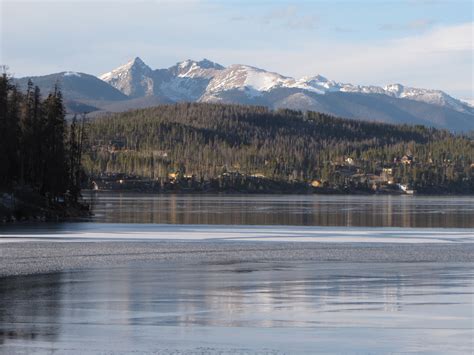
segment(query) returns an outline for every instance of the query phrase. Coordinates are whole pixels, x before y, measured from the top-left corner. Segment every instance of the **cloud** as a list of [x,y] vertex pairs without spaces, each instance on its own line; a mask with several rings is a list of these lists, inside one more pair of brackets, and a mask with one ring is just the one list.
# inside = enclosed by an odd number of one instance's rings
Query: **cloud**
[[368,43],[345,42],[325,40],[309,41],[302,45],[305,51],[295,51],[268,49],[262,49],[256,57],[255,52],[242,49],[228,50],[224,55],[218,51],[207,52],[206,55],[219,61],[226,62],[251,64],[286,75],[298,77],[308,75],[321,74],[337,81],[368,85],[382,85],[397,82],[410,86],[445,90],[458,97],[473,97],[472,87],[473,81],[473,44],[474,22],[450,26],[439,26],[421,34],[400,37],[395,39]]
[[[474,22],[450,26],[439,26],[421,34],[403,37],[375,45],[371,45],[364,48],[360,45],[350,48],[339,47],[339,52],[351,51],[344,60],[337,55],[329,71],[341,73],[348,77],[355,77],[366,82],[381,84],[381,77],[385,81],[401,81],[408,85],[417,86],[425,86],[435,89],[440,89],[450,91],[458,96],[473,97],[473,44]],[[353,68],[357,68],[358,74],[354,75]]]
[[341,26],[337,26],[333,27],[333,29],[335,32],[344,33],[351,33],[356,32],[356,30],[352,28]]
[[384,31],[420,31],[429,28],[437,22],[431,19],[418,19],[402,24],[395,24],[391,23],[383,24],[379,26],[379,30]]
[[239,22],[247,20],[248,19],[244,16],[232,16],[230,19],[230,21]]
[[290,5],[285,7],[280,7],[273,9],[270,13],[263,17],[262,22],[267,25],[274,24],[290,29],[295,30],[310,30],[314,29],[318,26],[319,22],[319,17],[314,14],[304,14],[302,9],[298,9],[295,5]]

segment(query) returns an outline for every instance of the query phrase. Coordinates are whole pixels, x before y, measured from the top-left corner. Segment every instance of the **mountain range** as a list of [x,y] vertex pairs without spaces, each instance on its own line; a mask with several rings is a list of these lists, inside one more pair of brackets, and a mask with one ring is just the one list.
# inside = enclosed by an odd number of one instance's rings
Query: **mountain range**
[[474,108],[468,104],[452,97],[442,91],[407,87],[400,84],[391,84],[383,87],[375,86],[362,86],[336,82],[319,75],[296,79],[247,65],[236,64],[226,67],[206,59],[200,61],[186,60],[166,69],[152,69],[138,57],[125,64],[98,77],[84,73],[64,72],[42,76],[21,78],[16,80],[21,89],[25,87],[29,78],[44,92],[49,91],[58,82],[64,95],[68,112],[91,112],[95,115],[105,112],[116,112],[153,106],[164,103],[183,102],[213,102],[268,106],[273,109],[286,108],[305,111],[310,110],[347,118],[396,123],[419,124],[460,132],[474,130]]

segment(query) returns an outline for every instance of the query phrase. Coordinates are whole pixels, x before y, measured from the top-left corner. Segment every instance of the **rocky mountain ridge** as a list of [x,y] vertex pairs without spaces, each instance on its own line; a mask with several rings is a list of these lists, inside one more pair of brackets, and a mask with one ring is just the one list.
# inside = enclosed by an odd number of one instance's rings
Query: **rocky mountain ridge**
[[225,92],[239,90],[251,99],[277,89],[292,89],[296,91],[320,94],[333,93],[335,92],[384,95],[396,98],[403,98],[449,108],[464,113],[474,113],[473,107],[452,97],[440,90],[436,90],[407,87],[400,84],[390,84],[383,87],[377,86],[363,86],[336,82],[319,75],[305,77],[298,79],[285,76],[247,65],[236,64],[226,67],[206,59],[200,61],[186,60],[166,69],[151,70],[140,58],[136,57],[128,63],[98,77],[108,83],[125,94],[133,97],[158,95],[167,96],[176,101],[201,101],[205,102],[222,101]]
[[474,107],[439,90],[424,89],[407,87],[400,84],[390,84],[383,87],[377,86],[363,86],[337,82],[320,75],[308,76],[297,79],[248,65],[236,64],[225,67],[208,59],[197,61],[188,59],[166,69],[153,69],[138,57],[98,77],[87,74],[68,71],[44,76],[15,79],[20,88],[26,88],[27,81],[31,79],[45,94],[58,84],[63,91],[67,107],[69,112],[91,112],[96,115],[106,112],[117,112],[175,102],[209,102],[266,106],[273,109],[286,108],[304,111],[316,111],[347,118],[392,123],[417,124],[447,129],[452,131],[463,132],[474,130]]

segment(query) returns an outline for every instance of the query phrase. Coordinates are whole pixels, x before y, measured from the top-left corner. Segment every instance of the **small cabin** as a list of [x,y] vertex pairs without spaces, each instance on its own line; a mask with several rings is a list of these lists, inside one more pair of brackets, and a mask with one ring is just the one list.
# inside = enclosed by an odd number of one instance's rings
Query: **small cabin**
[[179,178],[181,175],[182,174],[178,171],[177,171],[173,173],[169,173],[168,176],[169,179],[174,181],[175,180],[179,179]]
[[317,188],[322,186],[322,182],[319,180],[312,180],[310,183],[311,186]]
[[411,165],[414,161],[414,160],[413,156],[409,155],[404,155],[401,159],[401,163],[407,165]]

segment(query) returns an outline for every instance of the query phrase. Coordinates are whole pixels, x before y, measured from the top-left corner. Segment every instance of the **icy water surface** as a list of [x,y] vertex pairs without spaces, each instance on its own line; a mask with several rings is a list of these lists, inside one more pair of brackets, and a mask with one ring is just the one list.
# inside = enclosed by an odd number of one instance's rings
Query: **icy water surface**
[[220,263],[148,263],[17,278],[0,286],[0,351],[7,353],[139,353],[146,352],[162,354],[278,354],[423,352],[444,354],[469,353],[473,350],[473,293],[472,264],[454,263],[439,264],[427,263],[359,263],[265,262],[243,263],[229,261]]
[[35,275],[0,277],[0,353],[97,354],[303,354],[326,353],[409,353],[464,354],[473,352],[474,324],[474,197],[370,196],[278,196],[156,195],[100,193],[92,196],[96,214],[92,219],[74,223],[0,226],[0,275],[35,273]]

